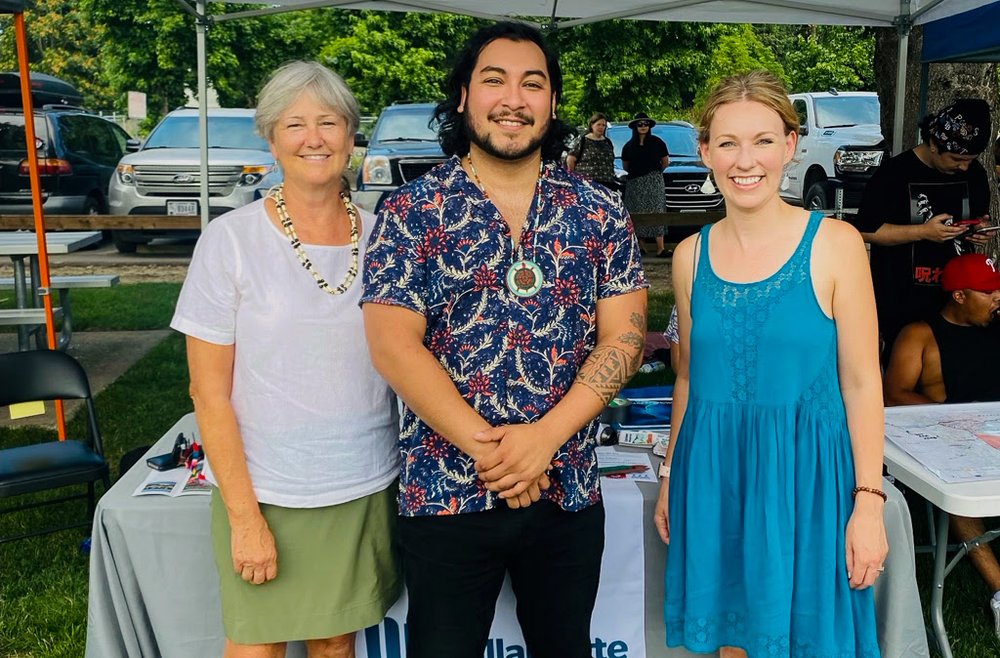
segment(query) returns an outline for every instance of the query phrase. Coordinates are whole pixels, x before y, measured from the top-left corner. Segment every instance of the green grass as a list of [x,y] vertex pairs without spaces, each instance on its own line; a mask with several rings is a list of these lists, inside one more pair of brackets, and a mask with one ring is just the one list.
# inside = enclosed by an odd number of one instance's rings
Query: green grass
[[[102,289],[73,289],[70,296],[72,307],[74,331],[146,330],[168,327],[182,284],[171,283],[145,282]],[[0,308],[14,308],[15,304],[13,291],[0,291]],[[16,331],[14,327],[4,327],[8,331]],[[59,304],[58,295],[54,303]]]
[[[82,528],[0,545],[0,656],[80,658],[84,652],[86,634],[88,558],[79,551],[80,542],[90,533]],[[116,478],[118,460],[127,450],[154,442],[175,420],[192,409],[187,393],[186,360],[182,336],[170,335],[95,399],[107,458]],[[76,328],[94,330],[124,330],[161,329],[167,327],[181,285],[168,283],[142,283],[107,289],[83,289],[72,292]],[[72,502],[0,516],[0,535],[16,534],[26,530],[77,521],[85,515],[85,501]],[[41,427],[0,428],[0,449],[52,437],[52,433]],[[85,431],[85,414],[79,413],[68,421],[68,434],[81,437]],[[40,494],[32,500],[44,500],[53,496]],[[0,307],[13,305],[8,298]],[[18,503],[32,499],[24,496]]]
[[[84,654],[87,614],[88,558],[80,553],[79,545],[87,532],[71,531],[0,545],[0,656],[14,658],[78,658]],[[108,459],[116,476],[118,458],[129,449],[154,442],[176,419],[190,410],[183,338],[172,334],[96,398]],[[96,329],[154,329],[166,327],[179,286],[175,284],[136,284],[106,290],[74,291],[75,312],[81,325]],[[992,633],[992,620],[986,604],[990,593],[966,559],[961,562],[946,582],[945,615],[955,654],[963,658],[992,658],[1000,654],[1000,644]],[[83,502],[0,516],[0,534],[16,533],[19,528],[54,524],[79,518],[84,512]],[[664,330],[674,298],[668,293],[650,294],[649,330]],[[37,427],[15,431],[0,428],[0,448],[21,444],[45,432]],[[925,609],[929,600],[931,555],[917,555],[917,574]],[[629,385],[638,386],[672,383],[670,370],[635,377]],[[915,535],[919,542],[927,536],[923,504],[912,502]],[[83,430],[83,417],[73,417],[69,424],[71,433]],[[146,305],[147,309],[139,313],[134,307]]]

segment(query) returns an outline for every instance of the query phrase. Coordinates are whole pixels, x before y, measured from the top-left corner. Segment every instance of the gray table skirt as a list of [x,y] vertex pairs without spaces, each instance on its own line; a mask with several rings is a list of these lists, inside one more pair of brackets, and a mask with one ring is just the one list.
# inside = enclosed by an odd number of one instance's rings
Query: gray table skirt
[[[93,527],[86,655],[90,658],[133,658],[221,656],[224,643],[221,621],[218,577],[209,541],[209,513],[207,497],[130,496],[148,472],[143,459],[117,482],[99,503]],[[917,658],[929,655],[921,610],[914,577],[913,539],[909,513],[902,495],[887,482],[886,524],[891,550],[875,592],[879,626],[879,638],[884,658]],[[641,484],[644,512],[645,590],[646,658],[686,658],[701,654],[665,647],[663,622],[664,568],[667,547],[661,542],[651,521],[657,493],[655,484]],[[148,454],[168,451],[177,432],[194,433],[194,415],[187,415],[171,428]],[[288,656],[305,656],[302,645],[292,644]]]

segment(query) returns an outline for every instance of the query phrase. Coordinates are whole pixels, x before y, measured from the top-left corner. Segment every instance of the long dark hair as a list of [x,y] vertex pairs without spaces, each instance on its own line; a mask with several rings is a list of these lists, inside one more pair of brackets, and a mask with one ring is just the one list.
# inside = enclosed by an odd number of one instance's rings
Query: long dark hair
[[[435,119],[438,123],[438,138],[445,154],[465,156],[469,151],[470,141],[462,114],[458,110],[463,90],[468,88],[476,62],[482,50],[496,39],[506,39],[518,42],[530,41],[540,48],[545,58],[550,82],[557,104],[562,94],[563,79],[557,56],[547,45],[541,32],[527,24],[509,21],[502,21],[478,30],[468,41],[458,56],[446,85],[447,98],[435,107]],[[576,131],[558,119],[552,119],[541,146],[543,160],[558,160],[566,148],[566,139]]]

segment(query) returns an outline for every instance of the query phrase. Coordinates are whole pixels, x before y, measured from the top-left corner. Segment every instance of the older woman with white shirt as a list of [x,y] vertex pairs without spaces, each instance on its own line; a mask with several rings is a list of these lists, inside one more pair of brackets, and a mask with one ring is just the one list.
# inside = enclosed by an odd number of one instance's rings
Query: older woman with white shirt
[[221,586],[227,657],[284,655],[286,641],[306,640],[310,656],[354,656],[354,632],[378,622],[397,597],[401,586],[391,542],[396,514],[395,483],[398,471],[397,419],[394,395],[370,363],[359,306],[361,259],[374,219],[354,206],[342,184],[359,118],[357,102],[340,77],[316,62],[293,62],[278,69],[260,92],[256,122],[284,173],[284,182],[263,199],[214,219],[198,242],[171,326],[186,334],[192,398],[213,481],[212,533]]

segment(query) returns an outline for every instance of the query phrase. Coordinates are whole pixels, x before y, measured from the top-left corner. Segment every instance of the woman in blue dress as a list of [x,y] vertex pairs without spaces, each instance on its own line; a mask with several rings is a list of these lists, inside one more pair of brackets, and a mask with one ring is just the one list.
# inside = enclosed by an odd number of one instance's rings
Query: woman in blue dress
[[768,656],[834,658],[879,656],[871,586],[878,577],[887,553],[881,485],[883,413],[874,299],[865,248],[858,232],[849,225],[784,203],[778,195],[784,168],[796,152],[798,119],[779,80],[769,73],[757,72],[724,79],[707,99],[701,119],[701,153],[726,201],[727,217],[681,243],[674,255],[673,284],[679,313],[680,355],[674,393],[673,429],[654,519],[663,540],[668,543],[665,612],[667,644],[730,658]]

